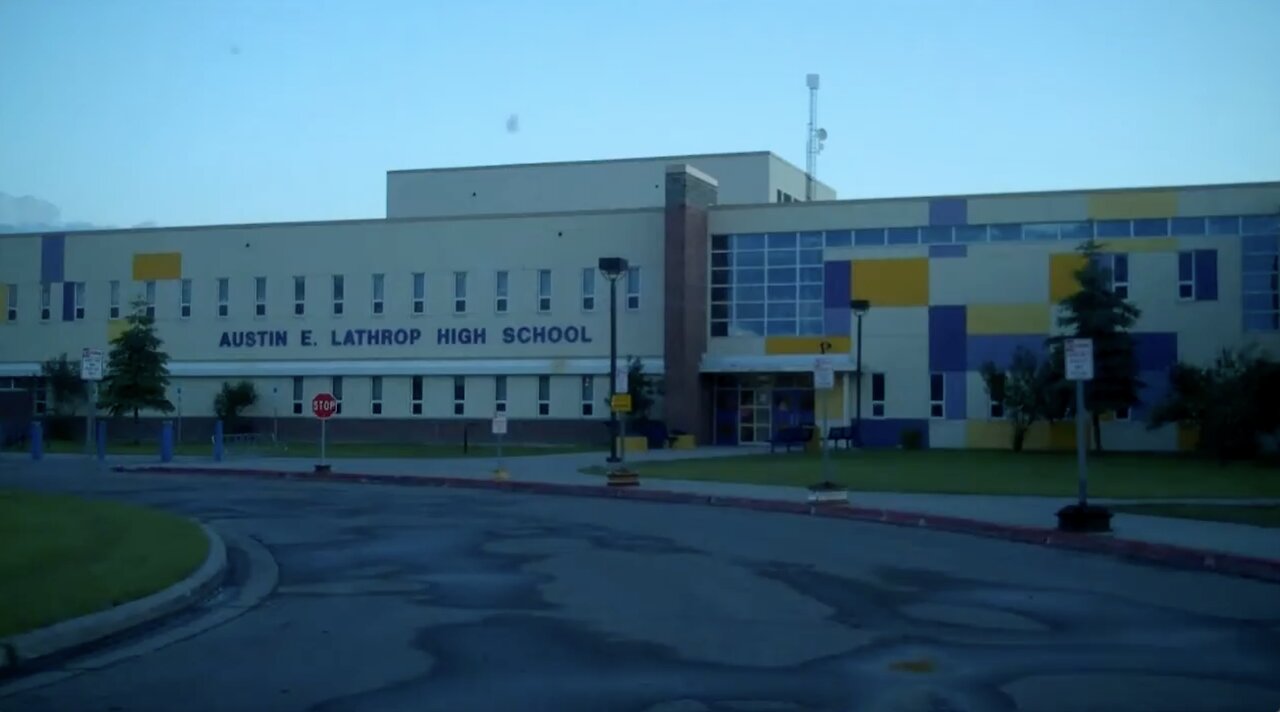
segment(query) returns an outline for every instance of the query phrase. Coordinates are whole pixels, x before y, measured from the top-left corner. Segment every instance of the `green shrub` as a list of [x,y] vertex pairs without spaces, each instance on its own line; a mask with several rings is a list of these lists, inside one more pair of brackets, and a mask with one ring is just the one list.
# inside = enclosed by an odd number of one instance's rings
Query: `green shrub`
[[902,449],[907,450],[920,450],[923,446],[923,435],[922,431],[916,428],[909,428],[902,431],[900,437],[900,444]]

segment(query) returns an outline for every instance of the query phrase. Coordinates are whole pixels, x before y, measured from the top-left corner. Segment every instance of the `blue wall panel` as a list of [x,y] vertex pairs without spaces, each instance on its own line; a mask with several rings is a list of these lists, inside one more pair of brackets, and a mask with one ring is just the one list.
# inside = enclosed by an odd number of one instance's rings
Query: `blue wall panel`
[[59,234],[41,236],[41,251],[40,282],[45,283],[54,283],[64,281],[65,252],[65,235]]
[[958,371],[945,373],[945,398],[944,402],[945,416],[947,420],[965,420],[967,408],[967,380],[965,371]]
[[928,420],[922,419],[868,419],[864,417],[861,427],[862,442],[864,447],[889,448],[898,447],[901,443],[902,432],[909,429],[915,429],[921,432],[923,446],[928,448],[929,436]]
[[961,305],[929,306],[929,368],[930,372],[951,371],[963,371],[967,369],[966,348],[966,307]]
[[849,260],[842,261],[828,261],[824,263],[824,307],[829,308],[842,308],[848,311],[851,298],[851,268]]
[[942,198],[930,200],[929,209],[930,225],[967,225],[967,200],[960,198]]
[[851,336],[852,311],[846,306],[845,308],[828,308],[824,310],[824,329],[823,334],[827,336]]
[[1011,335],[971,335],[967,337],[966,356],[969,370],[979,370],[986,362],[991,361],[999,368],[1008,368],[1016,349],[1021,346],[1026,348],[1039,357],[1043,357],[1046,351],[1045,344],[1046,336],[1034,334],[1013,334]]
[[1169,377],[1168,371],[1153,371],[1141,370],[1139,374],[1139,379],[1144,385],[1139,391],[1139,398],[1141,403],[1134,408],[1131,413],[1131,420],[1138,421],[1143,421],[1147,420],[1153,409],[1159,405],[1170,392]]
[[1152,332],[1142,333],[1136,332],[1132,334],[1139,371],[1152,371],[1167,372],[1169,368],[1177,362],[1177,334],[1172,332]]
[[1218,299],[1217,251],[1212,249],[1196,250],[1194,254],[1195,301],[1214,301]]

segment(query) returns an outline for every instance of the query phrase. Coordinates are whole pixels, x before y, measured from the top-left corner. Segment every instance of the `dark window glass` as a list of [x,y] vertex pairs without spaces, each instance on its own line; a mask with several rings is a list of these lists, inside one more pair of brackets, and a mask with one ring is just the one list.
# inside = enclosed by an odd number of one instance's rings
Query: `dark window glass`
[[1059,231],[1058,224],[1032,224],[1024,225],[1022,238],[1025,240],[1056,240],[1059,236]]
[[412,394],[411,399],[415,401],[421,401],[423,397],[423,378],[420,376],[414,376],[412,379]]
[[1102,220],[1096,222],[1096,233],[1097,237],[1130,237],[1132,233],[1132,223],[1128,220]]
[[955,226],[955,238],[956,242],[982,242],[987,240],[987,226],[983,225],[977,225],[973,226]]
[[885,398],[885,374],[881,373],[872,374],[871,382],[872,400],[877,401],[883,401]]
[[1245,216],[1241,218],[1241,233],[1246,235],[1259,234],[1267,234],[1280,232],[1280,216],[1276,215],[1261,215],[1257,216]]
[[1171,233],[1176,236],[1179,235],[1201,235],[1205,234],[1205,218],[1201,217],[1175,217],[1171,219]]
[[797,252],[794,250],[772,250],[767,253],[767,263],[769,267],[793,266],[797,264]]
[[733,236],[733,250],[763,250],[765,247],[765,234],[746,234]]
[[1022,224],[998,224],[989,226],[990,241],[1016,241],[1021,239],[1022,233]]
[[852,243],[852,232],[849,230],[832,230],[825,233],[825,241],[826,247],[849,247]]
[[1179,281],[1189,281],[1193,279],[1194,269],[1194,260],[1193,253],[1189,251],[1183,251],[1178,254]]
[[1086,221],[1079,222],[1061,223],[1059,226],[1060,239],[1087,239],[1093,237],[1093,223]]
[[1133,221],[1133,232],[1134,236],[1142,237],[1157,236],[1165,236],[1169,235],[1169,219],[1160,218],[1158,219],[1138,219]]
[[889,228],[887,232],[887,240],[888,244],[919,244],[919,228],[913,227],[908,228]]
[[853,244],[857,246],[869,246],[882,245],[886,244],[886,230],[879,228],[872,229],[859,229],[854,231],[853,240]]
[[734,308],[734,318],[739,319],[763,319],[765,307],[764,303],[737,303]]
[[717,251],[727,251],[729,248],[729,240],[727,235],[713,235],[711,239],[711,249]]
[[1274,312],[1270,313],[1262,312],[1248,312],[1244,314],[1245,329],[1251,331],[1265,331],[1280,330],[1280,314]]
[[952,242],[953,234],[953,229],[949,226],[930,226],[921,229],[922,241],[928,244],[948,243]]
[[795,249],[797,245],[797,233],[768,233],[767,241],[767,245],[770,250],[779,249]]
[[734,264],[738,267],[762,267],[765,265],[766,251],[740,251],[732,254],[734,254]]
[[942,401],[944,397],[945,386],[944,385],[945,379],[944,374],[937,373],[931,374],[930,381],[931,401]]
[[823,248],[823,232],[803,232],[799,234],[799,245],[800,249]]
[[1235,235],[1240,233],[1240,220],[1239,216],[1219,216],[1207,218],[1207,234],[1212,235]]
[[1112,275],[1114,282],[1128,282],[1128,270],[1129,262],[1127,254],[1113,254]]
[[712,322],[711,327],[711,336],[716,337],[728,337],[728,326],[727,322]]

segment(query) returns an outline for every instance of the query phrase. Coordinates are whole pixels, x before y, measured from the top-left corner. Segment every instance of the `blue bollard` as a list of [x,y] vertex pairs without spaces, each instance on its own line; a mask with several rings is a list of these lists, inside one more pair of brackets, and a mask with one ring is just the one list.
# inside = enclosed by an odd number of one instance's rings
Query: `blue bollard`
[[40,461],[43,457],[43,432],[42,421],[34,420],[30,423],[29,434],[29,438],[31,445],[31,456],[33,461]]
[[167,463],[172,461],[173,457],[173,423],[167,420],[163,422],[162,429],[160,447],[160,459],[162,463]]
[[221,462],[224,456],[223,441],[223,422],[217,419],[214,424],[213,447],[213,458],[215,462]]
[[97,459],[101,462],[105,462],[106,450],[106,437],[107,425],[105,421],[98,421],[96,425],[96,445]]

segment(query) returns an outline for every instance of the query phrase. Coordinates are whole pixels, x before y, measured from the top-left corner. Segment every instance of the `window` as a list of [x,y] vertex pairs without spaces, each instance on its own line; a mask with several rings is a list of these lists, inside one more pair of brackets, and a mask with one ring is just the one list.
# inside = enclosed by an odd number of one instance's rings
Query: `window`
[[378,273],[372,275],[372,283],[371,287],[372,297],[372,302],[371,307],[373,315],[382,315],[384,311],[385,285],[385,274]]
[[229,278],[224,277],[217,279],[217,316],[226,318],[229,314]]
[[72,289],[73,297],[73,320],[84,320],[86,312],[85,299],[86,299],[85,290],[86,287],[84,282],[75,282]]
[[1095,223],[1096,236],[1101,238],[1112,237],[1128,237],[1132,236],[1132,223],[1128,220],[1100,220]]
[[343,275],[333,275],[331,282],[332,315],[336,316],[340,316],[344,314],[345,298],[345,281]]
[[550,413],[550,376],[538,376],[538,415],[547,417]]
[[34,379],[33,394],[33,405],[36,414],[41,415],[47,413],[47,401],[48,395],[47,390],[47,386],[43,379]]
[[463,416],[465,412],[466,388],[466,380],[464,376],[455,376],[453,380],[453,409],[454,415]]
[[495,376],[495,390],[494,394],[495,404],[495,413],[507,413],[507,377],[504,375]]
[[423,415],[423,401],[424,385],[422,376],[413,376],[411,386],[411,411],[412,415]]
[[992,383],[988,384],[989,404],[989,417],[992,419],[1004,419],[1004,405],[1005,385],[1006,379],[1004,373],[995,373],[992,379]]
[[552,303],[551,294],[551,271],[543,269],[537,272],[537,304],[539,313],[546,313],[550,311]]
[[640,267],[629,267],[626,276],[626,310],[638,310],[640,306],[640,293],[641,288]]
[[594,377],[590,375],[582,376],[581,385],[581,412],[582,416],[589,417],[593,415],[594,411]]
[[109,281],[109,319],[115,320],[120,318],[120,282],[116,280]]
[[495,303],[494,305],[496,313],[507,313],[509,301],[509,273],[504,270],[495,272]]
[[146,281],[144,285],[145,314],[147,318],[154,319],[156,315],[156,281]]
[[180,279],[180,318],[190,318],[192,310],[192,279]]
[[421,314],[425,313],[425,298],[426,290],[425,273],[418,272],[412,274],[413,289],[412,310],[412,314]]
[[874,418],[885,418],[885,402],[886,386],[884,373],[875,373],[871,375],[871,416]]
[[1123,299],[1127,299],[1129,295],[1129,255],[1122,253],[1099,255],[1100,264],[1108,273],[1110,288],[1115,295]]
[[18,320],[18,285],[14,284],[9,284],[5,286],[7,290],[6,311],[6,320],[9,322],[14,322]]
[[342,414],[343,386],[343,378],[340,376],[334,376],[331,380],[331,394],[336,401],[336,409],[335,414]]
[[454,313],[459,314],[467,313],[467,273],[462,271],[454,272]]
[[1280,331],[1280,235],[1256,235],[1242,237],[1242,288],[1244,325],[1245,331]]
[[51,317],[51,285],[48,283],[42,283],[40,289],[40,321],[48,321]]
[[712,336],[821,335],[824,331],[824,278],[822,232],[808,233],[778,233],[719,236],[725,239],[713,241],[710,322]]
[[382,414],[383,408],[383,377],[374,375],[371,379],[371,397],[370,410],[371,414],[376,415]]
[[295,415],[301,415],[303,412],[304,402],[304,379],[301,377],[292,377],[292,413]]
[[945,374],[939,373],[932,373],[930,376],[930,418],[941,418],[945,417]]
[[1178,299],[1185,301],[1193,300],[1195,295],[1194,255],[1193,251],[1179,251],[1178,256]]
[[595,280],[596,270],[593,268],[583,268],[582,272],[581,291],[581,307],[582,311],[587,312],[595,311]]
[[295,316],[301,316],[305,315],[306,283],[305,276],[294,276],[294,307],[293,312]]
[[267,278],[263,276],[255,277],[255,317],[265,317],[267,312]]

